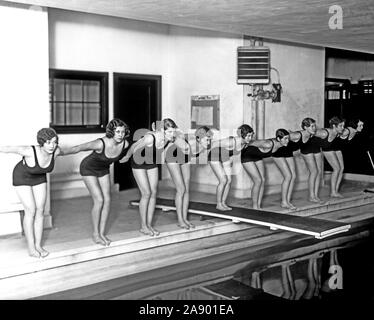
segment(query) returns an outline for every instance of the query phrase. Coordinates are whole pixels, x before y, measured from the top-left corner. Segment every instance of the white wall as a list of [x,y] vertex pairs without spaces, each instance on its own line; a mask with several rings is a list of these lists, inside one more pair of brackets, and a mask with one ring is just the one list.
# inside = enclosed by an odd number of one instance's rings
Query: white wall
[[[168,91],[168,26],[164,25],[117,18],[53,9],[49,9],[50,68],[109,72],[109,120],[113,115],[113,72],[161,75],[163,83],[162,88],[163,107],[164,115],[168,112],[167,101],[164,97]],[[88,153],[81,153],[73,156],[68,156],[68,161],[58,160],[54,175],[68,173],[78,173],[80,160]],[[62,134],[60,137],[61,145],[73,145],[92,140],[104,134]]]
[[[102,16],[50,9],[49,13],[50,43],[50,67],[54,68],[109,72],[109,118],[113,113],[113,94],[112,73],[117,72],[162,75],[162,117],[172,117],[181,129],[185,130],[190,127],[190,100],[192,95],[207,94],[219,94],[221,99],[221,127],[227,130],[240,125],[242,121],[242,87],[236,84],[236,47],[243,44],[242,37],[220,33]],[[69,156],[67,161],[58,160],[54,175],[62,175],[66,173],[77,173],[81,159],[87,154]],[[93,139],[100,135],[69,135],[60,136],[61,144],[75,144]],[[198,174],[205,177],[214,185],[216,179],[211,176]],[[168,177],[166,170],[163,176]],[[232,113],[234,107],[236,112]]]
[[[0,145],[27,145],[36,144],[36,133],[40,128],[49,126],[48,75],[48,13],[40,8],[29,9],[29,6],[24,6],[0,3],[0,39],[1,43],[0,60],[1,75],[0,79],[1,97],[1,108]],[[0,183],[1,205],[10,202],[18,202],[12,183],[12,173],[14,166],[22,158],[15,155],[0,154]]]
[[[242,124],[243,114],[242,110],[243,100],[243,87],[236,84],[236,53],[237,47],[243,45],[243,37],[223,33],[171,26],[170,31],[170,45],[169,86],[170,90],[168,94],[170,103],[171,115],[182,130],[188,130],[191,125],[191,95],[220,95],[220,134],[215,133],[216,138],[235,134],[235,129]],[[201,184],[216,186],[217,180],[209,166],[197,166],[195,173],[191,176],[191,181]]]

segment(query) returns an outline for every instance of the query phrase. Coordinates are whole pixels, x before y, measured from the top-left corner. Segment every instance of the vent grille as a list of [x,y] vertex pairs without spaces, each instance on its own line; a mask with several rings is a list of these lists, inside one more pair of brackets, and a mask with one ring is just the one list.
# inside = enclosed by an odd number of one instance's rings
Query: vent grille
[[266,47],[247,47],[238,47],[237,52],[237,84],[270,84],[270,49]]

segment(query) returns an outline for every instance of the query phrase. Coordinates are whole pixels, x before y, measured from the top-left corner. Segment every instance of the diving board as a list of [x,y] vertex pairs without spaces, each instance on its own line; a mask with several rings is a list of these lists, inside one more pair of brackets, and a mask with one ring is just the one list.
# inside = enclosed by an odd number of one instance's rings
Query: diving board
[[[263,210],[258,210],[247,208],[232,207],[232,211],[221,211],[217,209],[215,204],[194,202],[190,202],[188,211],[191,213],[225,219],[231,220],[235,223],[242,222],[264,226],[268,227],[272,230],[284,230],[313,236],[318,239],[321,239],[347,231],[350,229],[351,225],[333,221],[316,218],[306,217],[300,217],[288,214],[272,212]],[[158,198],[156,201],[156,208],[164,210],[176,210],[174,203],[174,200]],[[139,200],[130,201],[130,205],[135,206],[139,206]]]

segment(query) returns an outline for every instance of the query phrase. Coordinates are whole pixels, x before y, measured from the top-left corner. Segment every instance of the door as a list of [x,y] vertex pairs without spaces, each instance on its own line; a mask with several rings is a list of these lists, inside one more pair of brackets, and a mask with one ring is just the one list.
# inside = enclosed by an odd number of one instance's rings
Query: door
[[[126,122],[130,127],[131,133],[129,140],[132,144],[134,132],[138,129],[147,129],[151,130],[151,126],[152,122],[161,119],[161,76],[114,73],[114,117],[119,118]],[[131,171],[130,162],[124,164],[114,163],[114,182],[119,184],[119,190],[123,190],[138,187]],[[161,170],[159,170],[159,176],[161,176]]]

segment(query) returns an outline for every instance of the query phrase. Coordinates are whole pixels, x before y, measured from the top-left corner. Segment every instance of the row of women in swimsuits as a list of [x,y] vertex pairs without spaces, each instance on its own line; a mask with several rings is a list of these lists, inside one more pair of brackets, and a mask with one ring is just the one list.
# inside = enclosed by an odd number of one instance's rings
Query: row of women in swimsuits
[[47,195],[47,181],[46,174],[53,170],[56,157],[86,151],[93,152],[83,159],[80,165],[80,173],[93,199],[93,206],[91,210],[94,242],[103,245],[109,245],[111,241],[105,236],[105,228],[110,209],[110,186],[109,165],[125,156],[129,147],[129,143],[126,139],[129,135],[129,128],[122,120],[114,119],[107,124],[105,137],[73,147],[59,148],[58,143],[58,134],[51,128],[42,128],[37,134],[38,146],[8,146],[0,147],[0,152],[19,154],[23,159],[16,165],[13,171],[13,185],[24,208],[23,228],[30,256],[40,258],[45,257],[50,253],[42,247],[43,221]]
[[[296,178],[296,168],[294,158],[294,152],[299,151],[305,161],[309,174],[308,181],[309,197],[309,201],[319,203],[324,203],[318,196],[322,172],[322,153],[333,169],[330,182],[331,184],[330,197],[343,197],[339,192],[340,184],[342,180],[344,169],[344,163],[341,149],[342,150],[349,147],[357,133],[362,131],[363,127],[363,122],[358,119],[352,120],[347,128],[345,128],[345,121],[337,117],[334,117],[329,120],[330,128],[323,128],[317,129],[315,120],[311,118],[306,118],[301,121],[301,130],[293,132],[280,129],[276,132],[276,139],[259,140],[252,142],[247,148],[242,151],[241,159],[245,170],[247,171],[253,182],[252,192],[253,208],[257,209],[261,207],[261,203],[263,195],[265,173],[263,159],[271,156],[279,169],[283,177],[281,188],[281,207],[293,210],[297,209],[291,202],[291,197]],[[279,147],[278,141],[282,145]]]
[[[260,140],[253,140],[254,134],[252,127],[245,124],[238,128],[236,137],[230,137],[220,140],[213,141],[213,132],[207,127],[199,127],[195,133],[197,144],[197,149],[195,153],[191,153],[191,147],[183,135],[175,135],[172,131],[176,129],[175,123],[169,119],[164,120],[162,130],[156,131],[153,138],[149,136],[146,141],[140,139],[138,146],[140,151],[145,145],[157,149],[158,133],[163,137],[163,131],[168,142],[161,147],[166,150],[166,162],[177,190],[176,197],[176,203],[179,225],[185,228],[194,227],[187,219],[187,212],[189,196],[190,169],[188,165],[192,157],[199,158],[204,155],[218,179],[217,192],[217,210],[232,210],[226,203],[227,197],[230,189],[231,179],[232,156],[239,153],[242,165],[253,183],[251,195],[254,210],[261,208],[265,182],[265,170],[263,159],[272,157],[283,176],[281,191],[282,196],[281,207],[293,210],[298,209],[290,202],[296,178],[296,168],[293,156],[295,151],[299,151],[305,160],[309,173],[308,181],[309,193],[309,201],[319,203],[323,203],[318,195],[322,171],[322,153],[326,158],[333,170],[331,177],[330,197],[343,197],[338,191],[343,177],[344,165],[341,149],[351,143],[357,132],[361,131],[364,123],[358,119],[351,121],[348,127],[344,127],[345,121],[334,116],[329,122],[330,128],[317,129],[315,120],[311,118],[304,118],[301,124],[301,130],[293,132],[282,129],[277,129],[275,138]],[[141,215],[143,220],[142,231],[148,234],[159,234],[151,226],[157,189],[157,176],[155,172],[153,178],[146,166],[132,167],[142,193],[141,206]],[[178,151],[181,156],[178,161],[168,150]],[[166,147],[173,140],[169,150]],[[136,172],[135,168],[146,170]],[[142,177],[138,176],[142,171]],[[158,166],[154,165],[154,170]],[[198,163],[202,162],[194,160]]]
[[[253,129],[248,125],[243,125],[238,128],[237,136],[213,141],[213,132],[207,127],[200,127],[195,131],[196,143],[196,149],[194,153],[186,137],[178,130],[174,121],[170,119],[165,119],[159,122],[155,130],[146,134],[139,140],[131,146],[128,153],[120,162],[127,162],[131,157],[131,165],[133,173],[141,193],[139,208],[141,220],[141,232],[152,236],[160,234],[152,225],[152,219],[154,214],[156,201],[158,178],[158,164],[166,163],[172,179],[176,187],[175,202],[179,227],[187,229],[195,227],[187,218],[189,199],[189,189],[192,163],[209,163],[219,181],[217,188],[217,209],[224,211],[232,209],[225,203],[230,189],[232,158],[235,154],[240,154],[243,165],[252,178],[256,180],[258,170],[263,171],[262,159],[269,156],[278,149],[288,144],[289,134],[287,130],[281,129],[277,130],[277,136],[273,139],[253,141]],[[254,207],[258,208],[260,204],[257,198],[262,197],[263,187],[252,189],[252,197],[257,197],[254,201]],[[164,154],[164,163],[160,156]],[[263,151],[264,147],[270,149]]]
[[105,137],[76,146],[62,149],[58,145],[58,136],[52,128],[42,128],[37,135],[38,146],[0,147],[0,152],[20,154],[23,158],[16,166],[13,173],[13,184],[24,207],[25,214],[23,225],[30,255],[36,257],[44,257],[49,254],[41,245],[42,238],[44,210],[46,199],[46,173],[53,171],[55,157],[91,150],[93,152],[81,161],[80,172],[93,199],[93,206],[91,211],[93,227],[93,239],[96,244],[109,245],[111,241],[105,234],[105,228],[110,209],[110,189],[109,166],[116,161],[125,162],[131,159],[131,167],[141,193],[140,207],[141,232],[150,235],[159,235],[158,231],[153,228],[152,223],[156,200],[158,177],[158,162],[157,155],[164,153],[166,163],[176,187],[175,200],[179,226],[187,229],[195,227],[187,218],[189,198],[190,166],[191,158],[200,159],[205,157],[219,180],[217,187],[217,210],[231,210],[226,201],[230,188],[232,156],[239,153],[244,168],[253,182],[252,193],[253,208],[260,208],[263,194],[265,173],[263,159],[272,156],[284,178],[282,185],[282,207],[294,209],[290,201],[296,174],[293,158],[293,152],[299,149],[305,160],[310,173],[309,178],[309,201],[322,202],[318,197],[319,177],[321,170],[321,147],[333,170],[331,185],[331,196],[340,196],[338,190],[342,175],[343,165],[340,149],[347,143],[351,143],[356,133],[362,130],[363,122],[359,120],[353,121],[348,128],[344,128],[344,122],[336,117],[330,120],[331,128],[317,130],[314,119],[306,118],[302,121],[302,131],[292,132],[278,128],[275,139],[253,140],[254,133],[251,127],[245,124],[239,127],[236,136],[214,141],[212,131],[206,127],[198,128],[195,133],[197,144],[196,152],[192,153],[191,146],[181,133],[177,131],[177,127],[173,120],[165,119],[152,131],[146,134],[131,146],[126,139],[130,134],[128,126],[122,120],[114,119],[107,124]]

